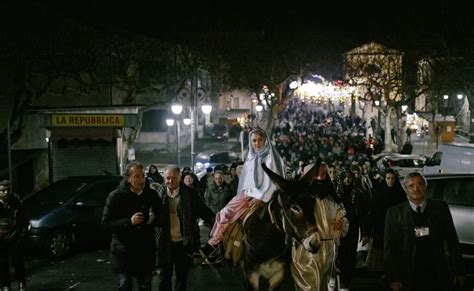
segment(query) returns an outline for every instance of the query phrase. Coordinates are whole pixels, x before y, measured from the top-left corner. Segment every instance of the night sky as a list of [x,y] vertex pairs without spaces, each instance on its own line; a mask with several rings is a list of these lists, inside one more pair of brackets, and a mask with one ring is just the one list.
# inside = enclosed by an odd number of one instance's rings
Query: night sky
[[30,0],[28,1],[9,1],[20,4],[7,5],[6,16],[15,18],[30,14],[33,16],[42,15],[46,18],[53,15],[87,24],[102,30],[116,31],[121,30],[162,38],[173,39],[178,37],[177,32],[187,32],[186,37],[195,37],[212,32],[264,32],[268,34],[286,33],[301,36],[310,33],[328,34],[339,40],[349,40],[355,43],[361,43],[369,41],[394,42],[402,46],[407,34],[415,33],[419,35],[438,33],[460,42],[473,36],[472,16],[470,4],[466,3],[460,4],[455,1],[442,0],[424,1],[411,1],[407,4],[400,1],[297,1],[290,2],[234,1],[214,1],[210,0],[192,1],[108,1],[92,0],[70,1]]
[[[262,42],[268,42],[276,46],[293,43],[304,48],[308,42],[315,42],[314,48],[315,54],[321,53],[334,65],[321,73],[330,78],[340,78],[342,65],[342,53],[370,41],[378,42],[386,46],[406,52],[413,52],[417,55],[445,53],[460,54],[472,58],[474,50],[474,27],[471,19],[473,10],[467,0],[462,4],[451,1],[413,1],[406,3],[399,1],[294,1],[290,2],[234,1],[152,1],[109,1],[91,0],[71,1],[29,0],[27,1],[1,1],[0,6],[0,26],[21,35],[37,22],[61,25],[61,21],[67,20],[86,25],[105,32],[124,32],[143,35],[173,42],[182,42],[193,45],[193,41],[198,42],[204,38],[222,53],[227,54],[235,66],[240,64],[237,47],[249,47],[255,50],[259,49],[259,44],[254,42],[256,37]],[[3,121],[9,104],[0,96],[0,102],[5,102],[0,111],[0,125]],[[8,35],[2,37],[1,44],[8,44]]]

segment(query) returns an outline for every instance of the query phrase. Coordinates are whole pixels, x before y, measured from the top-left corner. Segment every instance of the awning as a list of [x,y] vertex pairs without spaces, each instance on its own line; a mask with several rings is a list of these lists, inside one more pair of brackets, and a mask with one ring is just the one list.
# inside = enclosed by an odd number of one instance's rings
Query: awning
[[51,140],[56,141],[61,139],[70,140],[99,140],[99,139],[112,141],[115,138],[121,136],[118,130],[114,128],[51,128]]

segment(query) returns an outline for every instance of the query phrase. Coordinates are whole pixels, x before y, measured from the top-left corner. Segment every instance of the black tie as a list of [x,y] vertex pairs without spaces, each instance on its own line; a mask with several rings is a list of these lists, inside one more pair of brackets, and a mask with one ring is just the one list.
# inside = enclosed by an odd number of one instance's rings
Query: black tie
[[420,214],[422,213],[421,208],[421,206],[417,206],[416,208],[416,212]]

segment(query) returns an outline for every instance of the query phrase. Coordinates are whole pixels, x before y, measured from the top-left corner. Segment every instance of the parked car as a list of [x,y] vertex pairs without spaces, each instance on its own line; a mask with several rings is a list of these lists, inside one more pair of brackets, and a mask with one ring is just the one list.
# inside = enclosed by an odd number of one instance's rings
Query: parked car
[[229,138],[229,133],[228,126],[224,124],[216,124],[212,127],[211,132],[211,139],[216,140],[220,140],[227,141]]
[[29,224],[26,239],[26,248],[41,249],[49,258],[59,259],[69,255],[75,245],[89,245],[100,242],[106,242],[111,236],[104,232],[101,225],[101,218],[106,198],[110,192],[116,189],[123,177],[119,176],[104,175],[102,176],[91,176],[71,177],[59,180],[45,188],[27,197],[23,200],[26,216],[29,220]]
[[470,144],[442,144],[429,160],[427,161],[423,170],[423,173],[427,174],[450,173],[448,174],[457,173],[474,173],[474,145]]
[[399,177],[405,177],[408,173],[413,172],[422,172],[426,159],[426,157],[419,155],[412,155],[394,154],[384,156],[377,161],[376,164],[379,170],[383,172],[391,167],[394,171],[398,173]]
[[434,199],[443,200],[448,203],[453,219],[457,234],[465,256],[474,256],[474,233],[473,229],[474,221],[474,174],[441,174],[439,175],[427,175],[425,176],[428,182],[427,192],[427,196]]
[[218,165],[224,164],[225,165],[230,166],[232,163],[240,161],[239,155],[233,151],[219,150],[212,150],[208,151],[202,152],[197,155],[195,159],[194,172],[197,174],[203,172],[205,172],[208,167],[213,169]]
[[380,160],[385,157],[387,156],[396,155],[397,155],[397,153],[387,152],[382,152],[384,153],[375,154],[377,155],[372,155],[372,159],[373,163],[377,164],[378,165]]

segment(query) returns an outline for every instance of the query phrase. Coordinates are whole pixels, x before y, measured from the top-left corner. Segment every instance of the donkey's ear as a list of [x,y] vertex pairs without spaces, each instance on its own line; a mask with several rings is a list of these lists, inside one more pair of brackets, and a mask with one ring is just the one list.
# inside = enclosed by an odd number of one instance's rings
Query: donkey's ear
[[275,173],[266,166],[265,163],[263,163],[261,164],[264,171],[276,185],[280,190],[284,191],[287,187],[287,182],[284,178],[279,175]]
[[318,158],[316,162],[310,170],[303,176],[299,179],[308,185],[311,185],[317,172],[318,172],[321,162],[321,159]]

